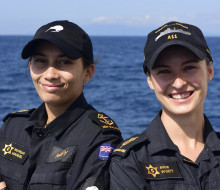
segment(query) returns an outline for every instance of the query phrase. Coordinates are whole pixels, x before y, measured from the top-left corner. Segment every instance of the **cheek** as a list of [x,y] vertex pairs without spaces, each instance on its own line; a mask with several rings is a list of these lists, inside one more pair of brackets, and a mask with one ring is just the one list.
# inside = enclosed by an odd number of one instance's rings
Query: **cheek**
[[191,75],[190,81],[193,86],[197,87],[201,87],[205,85],[207,85],[208,81],[207,83],[207,76],[203,73],[198,73],[196,74],[192,76]]
[[30,75],[32,79],[33,82],[37,81],[39,77],[39,75],[34,74],[34,73],[30,68]]
[[155,92],[155,93],[160,92],[161,93],[166,92],[167,89],[169,85],[168,86],[169,83],[165,80],[158,79],[156,80],[152,80],[152,84],[154,88]]

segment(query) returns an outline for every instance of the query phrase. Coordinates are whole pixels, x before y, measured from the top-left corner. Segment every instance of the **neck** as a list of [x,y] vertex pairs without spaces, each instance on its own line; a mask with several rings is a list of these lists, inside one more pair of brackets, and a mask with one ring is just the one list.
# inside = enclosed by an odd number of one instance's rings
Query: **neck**
[[78,97],[74,99],[70,102],[65,102],[67,103],[63,102],[58,104],[49,103],[45,103],[45,106],[48,118],[47,119],[46,125],[53,121],[55,119],[67,110],[79,97],[78,95]]
[[47,116],[48,116],[46,124],[50,123],[51,122],[63,113],[67,108],[63,106],[55,106],[45,103],[46,113],[47,111]]
[[161,119],[166,130],[173,143],[177,145],[179,149],[181,154],[189,158],[194,161],[195,161],[198,156],[201,152],[204,147],[204,139],[203,135],[204,127],[204,117],[203,112],[198,112],[188,114],[180,115],[175,115],[175,116],[168,112],[164,110],[162,112]]

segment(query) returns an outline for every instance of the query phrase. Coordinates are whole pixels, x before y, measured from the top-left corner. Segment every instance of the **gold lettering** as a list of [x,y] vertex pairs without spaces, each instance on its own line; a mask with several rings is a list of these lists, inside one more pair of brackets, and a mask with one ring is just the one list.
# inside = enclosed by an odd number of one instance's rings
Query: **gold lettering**
[[62,152],[57,154],[55,157],[56,158],[58,158],[62,156],[64,156],[70,151],[66,151],[66,150]]
[[164,25],[164,26],[157,30],[155,33],[157,33],[169,25]]
[[172,35],[170,35],[169,34],[168,39],[174,39],[178,38],[176,34]]
[[111,128],[116,130],[120,130],[119,129],[118,127],[110,126],[101,126],[104,128]]
[[22,155],[18,154],[19,153],[12,152],[12,155],[17,157],[21,159],[22,159]]
[[173,173],[175,171],[171,169],[167,169],[169,170],[161,170],[161,173],[165,174],[164,173],[168,174],[169,173]]
[[25,155],[25,152],[22,151],[16,148],[15,147],[14,151],[19,153],[23,155]]
[[188,29],[188,27],[183,25],[179,23],[175,23],[174,25],[178,25],[184,28]]
[[160,166],[160,169],[169,169],[169,166]]

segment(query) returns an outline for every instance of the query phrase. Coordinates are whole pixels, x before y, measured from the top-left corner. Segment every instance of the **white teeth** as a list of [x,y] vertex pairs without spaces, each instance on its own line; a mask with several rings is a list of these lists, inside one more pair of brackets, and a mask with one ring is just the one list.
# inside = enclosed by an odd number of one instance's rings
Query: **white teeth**
[[172,95],[172,98],[175,99],[182,99],[186,98],[190,96],[190,93],[188,92],[186,93],[178,94]]

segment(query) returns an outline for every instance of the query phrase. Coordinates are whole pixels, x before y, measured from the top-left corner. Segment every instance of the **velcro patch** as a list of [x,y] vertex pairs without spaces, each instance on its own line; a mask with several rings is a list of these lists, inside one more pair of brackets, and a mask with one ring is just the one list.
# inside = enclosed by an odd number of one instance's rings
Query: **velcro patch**
[[72,159],[77,147],[78,146],[71,146],[64,149],[56,146],[53,146],[53,147],[47,159],[47,162],[50,163],[59,162],[63,162],[72,163]]
[[10,160],[21,165],[22,164],[24,163],[28,156],[29,152],[29,151],[28,147],[26,147],[20,144],[14,142],[10,140],[5,138],[1,144],[0,147],[0,156],[5,158],[6,159]]
[[161,179],[175,178],[176,179],[182,178],[181,174],[179,170],[179,168],[176,162],[163,162],[145,163],[139,162],[140,164],[141,169],[143,174],[146,179],[154,180]]
[[111,131],[119,132],[120,134],[120,131],[115,122],[109,117],[103,113],[101,112],[97,113],[93,113],[88,116],[94,121],[101,127],[102,131],[106,132]]
[[109,157],[115,148],[116,147],[111,144],[106,143],[102,144],[99,148],[99,159],[102,160],[108,160],[109,158]]

